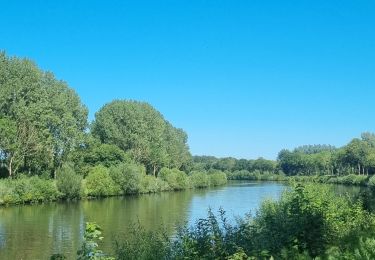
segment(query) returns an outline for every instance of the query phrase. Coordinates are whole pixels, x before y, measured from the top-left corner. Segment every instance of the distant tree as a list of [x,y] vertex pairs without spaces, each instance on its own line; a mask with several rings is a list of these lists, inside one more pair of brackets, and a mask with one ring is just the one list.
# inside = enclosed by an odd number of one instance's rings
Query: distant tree
[[331,152],[332,151],[333,151],[337,149],[333,146],[329,145],[305,145],[298,147],[294,149],[294,152],[300,152],[306,154],[315,154],[327,151]]
[[235,168],[236,164],[236,160],[237,159],[228,157],[229,158],[223,158],[218,160],[213,166],[214,169],[217,169],[223,171],[231,171]]

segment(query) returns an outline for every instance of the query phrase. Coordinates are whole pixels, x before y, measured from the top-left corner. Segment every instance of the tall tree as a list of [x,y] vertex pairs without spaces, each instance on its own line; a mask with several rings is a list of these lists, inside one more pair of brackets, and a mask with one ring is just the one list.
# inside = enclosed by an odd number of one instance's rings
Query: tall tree
[[[26,59],[10,58],[5,55],[5,53],[0,53],[0,118],[7,118],[15,126],[17,138],[9,140],[15,150],[12,154],[24,154],[23,170],[30,172],[40,170],[41,165],[45,166],[48,165],[54,170],[61,165],[62,161],[66,158],[67,154],[80,145],[87,125],[87,109],[81,102],[77,94],[63,82],[56,79],[51,73],[42,71],[32,62]],[[28,151],[22,151],[25,140],[29,140],[28,143],[38,143],[38,149],[34,148]],[[4,154],[7,147],[0,147]],[[43,155],[36,151],[43,151]]]
[[92,134],[96,137],[103,143],[112,144],[116,145],[131,155],[134,160],[145,165],[149,173],[156,175],[159,170],[164,166],[179,167],[183,166],[183,161],[190,155],[188,151],[187,138],[183,131],[176,129],[166,121],[162,115],[150,105],[143,102],[121,100],[117,100],[105,105],[98,113],[97,111],[95,121],[92,126]]

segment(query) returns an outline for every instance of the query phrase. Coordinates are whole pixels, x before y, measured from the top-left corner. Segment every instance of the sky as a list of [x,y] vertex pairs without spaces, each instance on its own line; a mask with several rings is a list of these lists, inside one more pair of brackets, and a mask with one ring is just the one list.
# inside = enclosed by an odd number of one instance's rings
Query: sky
[[93,120],[96,112],[106,103],[114,99],[134,99],[148,102],[161,112],[167,120],[188,133],[191,152],[195,155],[233,156],[239,158],[252,158],[263,157],[275,160],[279,151],[284,148],[290,149],[305,144],[331,144],[339,147],[366,131],[375,132],[375,1],[369,0],[355,1],[340,0],[320,1],[224,0],[95,1],[39,1],[0,0],[0,50],[4,50],[9,56],[27,57],[33,60],[44,70],[52,71],[58,79],[62,79],[75,89],[90,111],[89,119]]

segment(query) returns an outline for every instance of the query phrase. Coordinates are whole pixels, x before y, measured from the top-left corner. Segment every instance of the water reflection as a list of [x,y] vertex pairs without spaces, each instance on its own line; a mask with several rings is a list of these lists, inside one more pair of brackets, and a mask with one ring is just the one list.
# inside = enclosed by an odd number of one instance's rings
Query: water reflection
[[111,198],[100,200],[69,203],[56,203],[28,206],[17,206],[6,208],[0,208],[0,259],[48,259],[52,253],[63,253],[73,258],[80,245],[85,221],[96,221],[104,230],[105,241],[102,248],[109,253],[112,247],[113,238],[121,234],[126,235],[130,225],[138,221],[144,227],[149,230],[154,230],[163,225],[171,235],[174,231],[174,227],[178,224],[185,223],[193,224],[199,218],[206,217],[208,208],[212,208],[216,213],[220,207],[225,209],[229,218],[233,220],[235,216],[243,216],[250,211],[254,212],[265,197],[278,198],[285,187],[283,184],[272,183],[234,182],[227,186],[211,189],[147,195],[117,198]]

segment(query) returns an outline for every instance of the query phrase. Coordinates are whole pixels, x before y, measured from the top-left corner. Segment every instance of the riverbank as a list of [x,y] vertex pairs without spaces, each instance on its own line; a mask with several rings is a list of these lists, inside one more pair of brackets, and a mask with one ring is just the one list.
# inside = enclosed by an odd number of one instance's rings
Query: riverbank
[[[235,223],[228,223],[224,210],[220,210],[218,216],[209,209],[207,218],[202,218],[191,227],[183,226],[179,228],[177,234],[171,238],[162,227],[155,231],[148,231],[139,224],[134,226],[127,236],[118,236],[113,244],[113,254],[99,249],[97,241],[103,232],[96,223],[87,223],[85,236],[81,250],[76,251],[79,257],[90,255],[102,259],[226,259],[368,259],[372,259],[375,255],[375,215],[365,210],[360,201],[352,201],[346,197],[337,196],[326,186],[310,184],[308,185],[297,185],[284,193],[278,201],[267,200],[262,203],[255,216],[245,218]],[[63,255],[55,253],[55,257]],[[94,247],[87,247],[91,243]]]
[[287,176],[283,174],[264,173],[243,171],[236,171],[238,172],[227,173],[228,180],[241,180],[264,181],[275,181],[290,182],[311,183],[332,184],[336,184],[352,186],[356,186],[371,187],[375,188],[375,176],[365,175],[360,175],[350,174],[341,176],[331,175],[319,175],[305,176],[301,175],[297,176]]
[[113,254],[113,239],[119,236],[130,236],[132,227],[139,222],[146,231],[155,231],[162,227],[166,229],[168,237],[176,233],[175,227],[186,224],[193,225],[197,220],[207,218],[207,209],[211,208],[216,214],[221,207],[227,211],[227,220],[231,223],[235,222],[237,216],[244,216],[250,212],[255,213],[264,198],[278,199],[287,186],[282,183],[243,181],[229,181],[226,185],[201,189],[190,189],[177,192],[165,192],[128,196],[111,197],[100,199],[59,202],[4,207],[0,207],[0,235],[3,246],[0,250],[0,259],[48,259],[53,254],[62,253],[66,255],[68,259],[76,259],[76,251],[82,243],[82,232],[85,228],[84,223],[90,221],[98,223],[103,229],[104,241],[100,242],[100,247],[106,252]]
[[112,171],[104,167],[94,167],[88,176],[84,179],[79,177],[69,169],[65,169],[57,180],[44,179],[37,176],[27,177],[22,177],[15,179],[0,179],[0,205],[4,206],[8,205],[29,204],[67,200],[80,200],[119,196],[164,192],[179,191],[189,189],[200,189],[223,185],[227,184],[227,179],[225,173],[219,172],[213,172],[209,174],[204,172],[193,172],[189,175],[175,169],[162,169],[158,178],[144,174],[139,174],[135,168],[131,169],[127,166],[122,166],[122,168],[112,169]]

